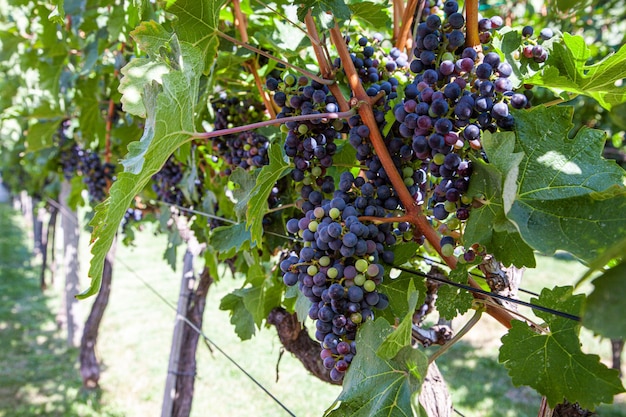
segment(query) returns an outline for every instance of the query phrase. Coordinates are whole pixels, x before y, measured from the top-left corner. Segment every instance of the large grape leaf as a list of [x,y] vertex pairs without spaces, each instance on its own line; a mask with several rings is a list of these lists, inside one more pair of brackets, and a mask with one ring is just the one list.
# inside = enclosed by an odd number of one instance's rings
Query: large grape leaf
[[245,306],[244,302],[244,298],[246,295],[246,289],[238,289],[222,298],[219,308],[226,311],[230,311],[230,321],[235,327],[235,331],[241,340],[249,340],[255,333],[255,325],[254,318]]
[[391,23],[390,18],[386,11],[389,7],[388,3],[380,4],[376,4],[370,1],[358,1],[347,5],[352,13],[352,17],[365,23],[373,29],[386,29],[390,27]]
[[591,58],[591,53],[582,36],[574,36],[564,32],[562,42],[554,42],[545,66],[540,72],[525,80],[526,83],[540,85],[552,89],[590,96],[597,100],[600,105],[608,110],[613,106],[626,101],[626,85],[615,84],[626,78],[626,46],[622,46],[617,52],[592,65],[587,65],[587,61]]
[[573,110],[569,107],[539,107],[532,110],[515,112],[517,141],[516,149],[524,152],[524,158],[519,167],[517,194],[508,193],[504,195],[504,206],[508,218],[515,223],[524,241],[537,250],[549,254],[559,249],[565,250],[585,261],[594,260],[601,251],[620,240],[626,233],[626,187],[624,187],[625,173],[615,162],[602,159],[601,153],[604,142],[603,132],[583,127],[572,140],[568,136]]
[[[600,403],[611,403],[614,396],[624,390],[617,370],[610,369],[600,362],[600,356],[582,353],[578,335],[580,327],[578,322],[562,317],[557,317],[545,312],[537,312],[547,323],[549,330],[546,334],[539,334],[524,322],[514,320],[508,334],[502,337],[499,359],[506,367],[515,385],[529,385],[545,396],[552,407],[566,399],[571,402],[577,402],[584,408],[592,409]],[[533,299],[534,303],[577,315],[582,313],[585,295],[572,295],[572,287],[557,287],[553,289],[544,289],[538,299]]]
[[339,21],[350,20],[351,12],[344,0],[304,0],[299,5],[298,12],[297,10],[298,19],[303,22],[305,17],[310,10],[313,17],[317,18],[323,28],[328,29],[334,27],[335,23],[335,19]]
[[219,44],[218,32],[220,8],[227,2],[224,0],[177,0],[168,10],[177,16],[178,20],[174,25],[175,30],[181,41],[185,41],[190,43],[201,50],[203,54],[204,66],[204,73],[208,73],[214,62]]
[[94,294],[99,290],[105,257],[117,232],[117,228],[134,196],[139,193],[175,150],[190,139],[194,128],[193,110],[198,96],[199,82],[202,71],[202,54],[198,49],[186,43],[178,42],[176,36],[164,31],[162,27],[153,22],[146,22],[134,34],[138,44],[145,50],[157,49],[160,53],[151,55],[152,59],[162,62],[169,67],[169,73],[162,75],[162,84],[153,81],[145,86],[143,98],[147,114],[143,136],[140,141],[131,143],[127,157],[123,163],[126,171],[119,175],[110,190],[110,196],[102,203],[96,207],[96,212],[90,224],[94,228],[91,238],[93,255],[89,275],[92,279],[90,288],[76,297],[85,298]]
[[623,261],[607,271],[593,281],[594,291],[589,295],[583,317],[583,322],[584,326],[605,337],[616,339],[626,339],[626,321],[622,318],[626,309],[626,286],[624,285],[626,280],[626,261]]
[[386,360],[379,357],[376,353],[379,347],[387,335],[391,333],[393,329],[383,318],[375,321],[368,321],[359,330],[356,341],[357,345],[357,352],[343,382],[343,389],[337,400],[341,402],[339,407],[327,413],[327,417],[357,416],[362,417],[406,417],[413,416],[412,397],[418,393],[428,368],[428,359],[422,352],[409,346],[402,348],[393,359]]
[[[515,135],[511,132],[491,134],[486,131],[482,141],[489,163],[480,158],[473,158],[474,173],[471,178],[468,196],[482,196],[482,206],[472,209],[463,234],[463,241],[466,246],[470,246],[475,243],[481,244],[503,264],[508,265],[535,267],[535,261],[532,249],[521,238],[514,224],[506,217],[504,203],[506,194],[508,200],[516,191],[516,181],[523,156],[521,152],[514,152],[515,144]],[[443,291],[452,291],[448,289]]]

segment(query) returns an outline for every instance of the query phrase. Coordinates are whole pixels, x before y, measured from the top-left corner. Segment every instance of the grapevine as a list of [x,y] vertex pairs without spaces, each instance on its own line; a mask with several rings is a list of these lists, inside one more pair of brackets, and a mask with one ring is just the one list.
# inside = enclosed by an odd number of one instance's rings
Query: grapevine
[[[39,182],[73,180],[74,187],[85,187],[94,208],[91,284],[79,299],[98,292],[105,257],[120,224],[126,233],[134,222],[152,221],[147,212],[160,211],[162,223],[170,213],[182,213],[203,250],[205,264],[215,275],[224,261],[241,281],[241,288],[225,297],[220,307],[229,311],[237,334],[244,340],[263,328],[274,308],[295,315],[317,343],[315,358],[325,380],[344,385],[342,393],[326,415],[415,415],[411,397],[424,383],[428,365],[468,332],[484,311],[506,328],[499,357],[515,384],[532,386],[552,409],[564,402],[591,409],[624,391],[620,378],[592,356],[581,352],[578,333],[581,324],[608,337],[626,335],[602,323],[601,296],[615,296],[602,284],[623,269],[625,171],[600,157],[605,133],[581,126],[580,103],[587,100],[615,117],[626,102],[626,47],[588,48],[583,37],[562,31],[576,19],[522,18],[504,6],[480,5],[476,0],[393,0],[388,8],[380,2],[297,2],[287,7],[259,2],[181,1],[145,5],[151,13],[136,12],[125,21],[123,41],[107,48],[98,64],[111,66],[105,78],[90,73],[87,45],[62,65],[68,68],[59,89],[77,88],[58,110],[58,101],[44,102],[14,137],[27,136],[55,132],[41,141],[43,148],[56,146],[53,181],[42,174]],[[528,305],[537,306],[539,321],[510,308],[507,298],[518,297],[515,268],[535,267],[535,253],[551,254],[564,250],[602,274],[588,302],[571,287],[544,288]],[[433,314],[449,321],[471,309],[478,310],[463,330],[429,326]],[[593,375],[574,389],[547,362],[573,364],[566,378]],[[75,29],[60,8],[53,27],[58,39]],[[106,85],[101,97],[88,95],[96,86]],[[179,239],[170,227],[170,240],[170,251]],[[22,123],[7,110],[2,119]],[[428,350],[433,343],[443,345],[439,351]],[[85,71],[70,77],[71,67]],[[543,346],[535,355],[529,346]]]

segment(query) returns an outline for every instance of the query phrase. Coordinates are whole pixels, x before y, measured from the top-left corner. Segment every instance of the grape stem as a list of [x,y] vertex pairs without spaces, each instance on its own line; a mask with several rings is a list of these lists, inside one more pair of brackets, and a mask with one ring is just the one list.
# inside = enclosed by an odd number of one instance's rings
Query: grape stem
[[293,69],[301,74],[306,76],[313,80],[325,85],[331,85],[336,81],[322,78],[304,69],[298,67],[286,61],[280,59],[262,50],[240,41],[216,29],[215,33],[219,36],[228,41],[236,45],[244,48],[284,65],[289,68]]
[[478,0],[467,0],[465,4],[466,10],[466,46],[476,48],[474,49],[479,49],[481,44],[480,42],[478,26]]
[[407,215],[392,217],[386,217],[364,216],[359,216],[358,218],[360,222],[367,221],[379,224],[387,223],[402,222],[412,222],[413,218]]
[[[334,79],[334,74],[330,63],[325,54],[320,41],[318,32],[310,9],[305,17],[305,23],[307,30],[307,34],[310,40],[319,65],[322,77],[326,79]],[[328,86],[331,93],[334,96],[341,111],[347,111],[351,108],[342,93],[338,85],[335,83]]]
[[413,21],[415,12],[417,5],[420,0],[409,0],[407,6],[404,10],[402,18],[402,23],[396,43],[396,47],[401,50],[405,49],[410,31],[411,25]]
[[[258,91],[264,103],[266,110],[271,118],[276,118],[276,112],[268,94],[263,88],[263,84],[258,73],[258,65],[256,59],[250,59],[244,64],[248,70],[253,76]],[[241,9],[240,0],[232,0],[235,19],[235,24],[239,31],[242,42],[248,43],[247,24],[246,19]]]
[[355,110],[350,110],[350,111],[334,113],[324,113],[304,115],[286,117],[278,119],[274,119],[226,129],[221,129],[208,132],[201,132],[189,133],[192,139],[207,139],[220,136],[239,133],[252,130],[259,128],[281,124],[292,121],[303,121],[319,119],[347,119],[355,114]]

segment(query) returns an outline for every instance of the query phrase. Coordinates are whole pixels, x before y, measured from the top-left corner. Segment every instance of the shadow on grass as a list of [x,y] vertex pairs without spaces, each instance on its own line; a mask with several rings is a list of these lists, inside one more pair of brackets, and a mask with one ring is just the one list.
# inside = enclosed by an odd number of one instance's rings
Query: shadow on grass
[[121,416],[123,413],[114,413],[101,406],[101,392],[86,392],[81,389],[82,384],[77,365],[78,349],[67,348],[64,336],[57,328],[54,313],[50,310],[48,296],[41,292],[39,285],[39,269],[31,264],[31,253],[26,243],[26,236],[20,227],[21,221],[20,215],[5,205],[0,204],[0,299],[0,376],[0,416],[22,417],[29,416],[110,416]]
[[[454,406],[457,411],[467,417],[481,416],[486,417],[533,417],[537,416],[542,397],[530,387],[517,387],[513,385],[506,369],[497,359],[499,351],[485,352],[469,343],[461,341],[454,346],[439,359],[437,363],[451,391]],[[596,410],[599,416],[606,417],[626,417],[626,405],[622,404],[602,405]]]

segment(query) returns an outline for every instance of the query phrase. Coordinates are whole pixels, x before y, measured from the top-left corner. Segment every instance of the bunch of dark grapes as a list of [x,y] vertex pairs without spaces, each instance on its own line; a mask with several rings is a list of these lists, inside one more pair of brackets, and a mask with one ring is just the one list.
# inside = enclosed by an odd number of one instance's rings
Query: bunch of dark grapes
[[79,159],[78,170],[80,174],[83,178],[83,182],[87,185],[88,192],[90,200],[94,202],[100,202],[104,200],[106,196],[108,188],[115,179],[115,165],[107,162],[103,163],[97,153],[89,150],[78,148],[77,153]]
[[440,14],[443,9],[443,1],[439,0],[425,0],[422,12],[421,21],[425,21],[430,15]]
[[377,287],[383,280],[385,269],[381,262],[392,263],[394,258],[393,253],[385,248],[397,242],[391,223],[376,224],[359,221],[360,216],[384,217],[389,213],[384,207],[385,196],[379,188],[379,194],[375,195],[373,186],[360,177],[354,178],[350,172],[343,172],[340,178],[339,187],[331,199],[321,199],[314,209],[306,211],[305,216],[299,219],[292,218],[286,223],[287,231],[301,238],[304,242],[298,254],[294,254],[281,262],[284,283],[289,286],[298,285],[299,290],[312,302],[308,315],[316,324],[316,338],[322,345],[321,357],[333,380],[341,380],[356,353],[355,343],[356,331],[361,323],[374,317],[373,308],[382,309],[388,305],[387,295],[377,292]]
[[[513,130],[515,122],[509,108],[521,109],[530,106],[529,93],[522,94],[513,91],[513,83],[509,78],[512,73],[512,67],[493,51],[480,56],[473,48],[465,48],[464,17],[458,10],[458,4],[453,0],[447,0],[444,5],[445,20],[434,14],[418,25],[414,54],[417,58],[409,65],[416,75],[412,83],[406,86],[404,100],[393,109],[400,136],[410,142],[413,154],[421,161],[430,186],[427,191],[429,208],[433,217],[437,221],[444,236],[440,242],[444,255],[452,255],[456,246],[456,231],[469,216],[471,200],[466,194],[472,169],[469,154],[473,152],[482,155],[481,139],[484,131]],[[500,27],[504,23],[498,16],[479,20],[480,39],[488,51],[492,30]]]
[[59,163],[61,167],[63,174],[64,178],[69,181],[75,175],[77,170],[80,163],[79,152],[79,148],[77,145],[73,144],[69,146],[63,146],[63,143],[59,155]]
[[[213,138],[213,144],[218,154],[227,164],[224,174],[229,175],[237,166],[245,169],[256,168],[268,164],[267,150],[268,146],[268,139],[263,135],[254,131],[247,131],[236,134],[230,134]],[[242,126],[261,121],[264,117],[264,104],[250,98],[228,98],[223,97],[211,103],[216,116],[214,126],[216,130],[226,129],[238,126]]]
[[[345,129],[343,121],[338,119],[321,118],[305,121],[289,121],[282,125],[281,129],[286,135],[284,146],[286,155],[293,160],[295,167],[291,173],[304,201],[303,206],[304,212],[312,209],[319,204],[324,195],[332,194],[334,190],[334,179],[325,173],[332,164],[332,158],[338,148],[335,141]],[[301,115],[312,115],[324,113],[333,113],[339,111],[336,99],[330,93],[326,86],[304,76],[297,78],[291,74],[286,74],[281,80],[270,76],[266,81],[266,87],[273,92],[273,100],[282,109],[276,118],[282,118]]]
[[179,185],[183,177],[183,171],[181,165],[174,157],[170,157],[166,162],[159,172],[158,172],[152,177],[153,181],[152,187],[159,199],[167,204],[170,204],[182,206],[185,200],[183,192]]

